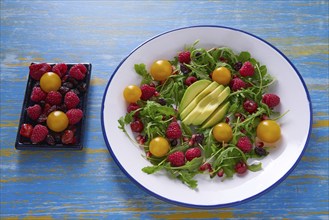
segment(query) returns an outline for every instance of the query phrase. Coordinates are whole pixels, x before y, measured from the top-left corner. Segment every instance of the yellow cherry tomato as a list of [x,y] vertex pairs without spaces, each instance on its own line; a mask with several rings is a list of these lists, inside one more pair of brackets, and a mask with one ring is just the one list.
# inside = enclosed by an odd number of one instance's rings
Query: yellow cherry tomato
[[170,149],[170,145],[166,138],[160,137],[156,137],[151,140],[149,145],[149,149],[152,155],[154,155],[156,157],[161,157],[165,155],[169,152]]
[[273,143],[279,140],[281,136],[281,129],[279,125],[276,121],[272,120],[266,120],[262,121],[258,124],[256,132],[258,138],[265,142],[272,143]]
[[64,112],[60,111],[53,111],[48,115],[47,120],[46,122],[49,129],[56,132],[60,132],[66,129],[69,123],[68,117],[67,116]]
[[61,84],[61,80],[59,76],[56,73],[52,72],[46,72],[48,73],[44,73],[40,79],[40,86],[43,91],[48,92],[52,91],[56,91],[60,88]]
[[212,133],[215,139],[220,142],[225,142],[225,143],[229,142],[232,138],[233,137],[233,133],[232,129],[230,125],[226,123],[219,123],[213,127],[213,129]]
[[229,69],[225,67],[218,67],[220,68],[216,68],[212,73],[212,80],[217,82],[218,83],[222,85],[228,85],[230,83],[231,79],[231,73]]
[[169,61],[165,60],[156,60],[151,66],[150,73],[154,80],[158,81],[162,81],[167,79],[172,73],[173,72],[172,67],[172,66]]
[[141,90],[138,86],[134,85],[130,85],[126,87],[123,92],[123,95],[126,101],[130,103],[134,103],[138,101],[140,98],[142,94]]

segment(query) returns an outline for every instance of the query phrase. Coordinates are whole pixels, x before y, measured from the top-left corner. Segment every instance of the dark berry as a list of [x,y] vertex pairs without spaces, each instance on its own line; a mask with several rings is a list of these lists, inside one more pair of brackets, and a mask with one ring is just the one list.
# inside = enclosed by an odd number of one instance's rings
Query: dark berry
[[191,72],[190,68],[188,67],[184,64],[180,64],[180,70],[183,74],[187,74]]
[[52,135],[48,134],[46,137],[46,140],[47,144],[51,145],[55,145],[56,141],[55,143],[55,139]]
[[174,139],[170,141],[171,146],[173,147],[177,146],[178,142],[177,139]]
[[42,123],[46,122],[47,119],[47,115],[45,114],[41,114],[37,120],[38,123]]
[[201,144],[202,143],[204,139],[204,135],[202,134],[193,134],[192,136],[192,140],[193,139],[195,143]]
[[63,95],[65,95],[70,89],[70,88],[63,86],[61,86],[58,91]]
[[72,82],[65,82],[61,85],[70,89],[72,89],[74,86]]
[[233,67],[235,69],[233,70],[239,71],[242,66],[242,62],[239,62],[235,63]]
[[254,150],[257,155],[261,156],[265,156],[269,153],[262,147],[255,147],[255,149]]
[[159,98],[157,102],[161,105],[163,106],[166,105],[166,100],[162,98]]
[[77,87],[77,88],[79,91],[79,92],[83,93],[87,91],[87,84],[85,83],[81,83],[83,84],[79,84]]
[[256,102],[250,99],[246,100],[243,104],[243,108],[248,112],[251,114],[255,113],[257,110],[258,106]]

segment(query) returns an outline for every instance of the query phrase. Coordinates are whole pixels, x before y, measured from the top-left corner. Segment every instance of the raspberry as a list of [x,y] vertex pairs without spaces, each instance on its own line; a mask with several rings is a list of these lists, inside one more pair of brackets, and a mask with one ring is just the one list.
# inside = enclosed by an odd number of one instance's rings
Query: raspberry
[[155,88],[149,85],[145,84],[143,84],[140,88],[142,92],[141,99],[145,101],[148,100],[155,94],[156,90]]
[[192,159],[197,158],[201,156],[201,150],[197,147],[193,148],[191,148],[186,151],[185,154],[186,160],[189,161],[194,160]]
[[20,133],[19,131],[20,135],[21,135],[25,137],[30,138],[32,134],[33,128],[33,126],[29,124],[22,124],[20,129]]
[[64,98],[64,102],[67,108],[67,109],[71,109],[76,107],[79,104],[80,100],[79,98],[74,92],[70,91],[66,93]]
[[180,63],[184,63],[189,64],[191,60],[190,56],[190,52],[188,51],[182,51],[184,52],[180,52],[178,55],[178,60]]
[[178,122],[171,122],[168,126],[166,132],[166,137],[169,139],[176,139],[181,137],[182,133],[180,126]]
[[62,96],[60,92],[56,91],[50,91],[47,95],[45,101],[51,105],[60,105],[62,102]]
[[193,76],[188,76],[190,77],[187,77],[185,81],[185,85],[190,86],[192,84],[197,81],[197,78]]
[[50,72],[52,68],[51,67],[49,64],[45,63],[41,63],[39,64],[33,64],[29,66],[29,73],[32,78],[36,80],[40,80],[41,77],[44,73],[49,72]]
[[38,119],[42,112],[42,109],[40,105],[36,104],[32,106],[31,106],[26,109],[27,111],[27,115],[33,120],[34,120]]
[[241,89],[246,88],[246,83],[239,78],[233,78],[231,81],[231,89],[234,91],[240,90]]
[[66,112],[67,118],[68,116],[69,124],[72,125],[77,124],[82,119],[83,115],[83,111],[80,109],[71,109]]
[[254,101],[249,99],[247,100],[243,103],[243,108],[248,112],[251,114],[256,112],[258,107],[258,104]]
[[171,166],[176,167],[183,166],[185,163],[185,157],[183,152],[181,151],[177,151],[173,153],[169,155],[168,154],[167,160],[170,162]]
[[243,64],[239,71],[240,75],[244,77],[249,76],[253,76],[254,74],[254,70],[255,72],[253,65],[248,61],[244,63]]
[[45,100],[45,99],[47,95],[47,93],[46,93],[39,87],[33,87],[31,97],[30,97],[32,101],[37,102],[41,102],[39,101]]
[[143,123],[139,120],[138,119],[136,120],[131,123],[130,124],[131,130],[134,132],[140,133],[143,129],[144,127]]
[[70,76],[78,80],[83,80],[85,77],[87,70],[87,68],[82,64],[76,64],[70,69],[69,74]]
[[48,130],[47,127],[39,124],[35,126],[32,131],[31,138],[30,138],[32,142],[33,143],[37,143],[41,142],[45,139],[48,134]]
[[249,138],[245,136],[244,137],[240,137],[238,140],[237,145],[238,148],[245,153],[249,153],[252,149],[252,144]]
[[269,106],[267,107],[273,108],[277,106],[278,104],[279,106],[280,101],[280,97],[275,94],[265,94],[264,96],[263,94],[262,101],[262,102],[266,104],[267,105]]
[[136,110],[140,108],[140,106],[136,103],[130,103],[127,108],[127,112],[129,113],[133,111],[135,111],[137,112],[135,112],[134,116],[137,117],[139,115],[139,111],[137,111]]
[[235,166],[235,170],[238,174],[242,174],[246,172],[247,170],[247,165],[243,162],[238,162]]
[[62,63],[61,63],[54,65],[52,69],[52,72],[56,73],[61,79],[66,73],[68,68],[66,64]]

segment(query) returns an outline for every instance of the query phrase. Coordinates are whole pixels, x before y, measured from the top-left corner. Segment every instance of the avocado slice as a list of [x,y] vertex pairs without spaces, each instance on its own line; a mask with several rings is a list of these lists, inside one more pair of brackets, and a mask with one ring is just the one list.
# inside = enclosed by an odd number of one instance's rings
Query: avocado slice
[[181,111],[180,116],[182,120],[193,110],[202,99],[216,89],[220,85],[217,82],[213,81],[189,103],[184,110]]
[[203,123],[202,128],[206,128],[211,127],[222,121],[228,110],[230,105],[230,104],[228,101],[223,103],[208,117],[208,119]]
[[182,98],[178,109],[180,113],[189,105],[194,98],[208,86],[212,82],[209,80],[198,80],[187,88]]
[[[231,88],[227,87],[224,89],[219,90],[219,92],[217,96],[214,95],[213,97],[209,97],[208,100],[204,99],[202,105],[201,102],[200,102],[197,107],[201,107],[201,109],[197,109],[195,115],[194,115],[190,117],[194,117],[193,121],[192,122],[193,125],[201,125],[217,108],[228,96],[230,93],[230,89]],[[223,85],[222,88],[224,88]],[[193,109],[192,113],[194,111]]]
[[203,98],[197,105],[188,115],[182,122],[188,125],[192,124],[195,125],[201,125],[203,121],[207,119],[212,112],[217,108],[220,103],[218,103],[218,98],[224,89],[224,85],[220,85],[212,92]]

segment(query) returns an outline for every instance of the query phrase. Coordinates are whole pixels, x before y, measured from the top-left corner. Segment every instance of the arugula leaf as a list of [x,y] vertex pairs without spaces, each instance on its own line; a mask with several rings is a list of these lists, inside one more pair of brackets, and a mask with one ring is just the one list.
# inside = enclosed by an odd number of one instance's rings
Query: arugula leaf
[[164,168],[164,165],[159,165],[161,166],[156,165],[154,166],[149,166],[142,168],[142,171],[148,174],[152,174],[161,170]]
[[253,171],[251,172],[256,172],[261,170],[262,168],[262,163],[260,162],[255,164],[249,165],[248,166],[248,170]]
[[146,67],[144,63],[140,63],[142,64],[136,64],[135,63],[134,68],[137,74],[141,76],[142,78],[140,85],[147,84],[151,83],[153,80],[150,74],[147,72]]

